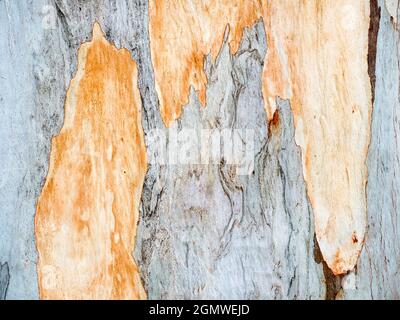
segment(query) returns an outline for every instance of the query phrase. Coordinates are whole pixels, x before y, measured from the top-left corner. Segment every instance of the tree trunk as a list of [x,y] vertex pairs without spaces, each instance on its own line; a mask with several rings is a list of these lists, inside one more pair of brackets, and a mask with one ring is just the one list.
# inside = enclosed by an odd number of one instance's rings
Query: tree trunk
[[23,1],[0,0],[0,106],[1,110],[0,179],[0,299],[145,299],[400,299],[399,246],[400,209],[399,121],[398,117],[400,84],[398,0],[373,0],[356,3],[351,0],[329,1],[242,1],[220,0],[210,6],[196,0],[182,2],[180,7],[169,1],[141,0],[115,0],[103,1],[51,0]]

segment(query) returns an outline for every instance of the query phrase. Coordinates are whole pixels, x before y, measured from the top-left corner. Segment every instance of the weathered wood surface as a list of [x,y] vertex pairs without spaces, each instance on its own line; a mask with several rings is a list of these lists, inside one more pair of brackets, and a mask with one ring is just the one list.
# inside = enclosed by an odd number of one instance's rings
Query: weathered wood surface
[[[281,34],[306,31],[278,16],[271,16],[265,8],[250,15],[254,20],[226,28],[226,23],[235,21],[221,19],[220,34],[213,40],[203,36],[201,51],[212,55],[196,64],[196,70],[202,72],[200,94],[190,90],[191,81],[180,91],[179,103],[188,102],[178,120],[167,123],[179,133],[187,129],[253,130],[256,139],[242,137],[245,144],[254,146],[254,168],[249,175],[237,175],[234,166],[223,161],[209,165],[168,165],[150,161],[164,154],[158,144],[150,143],[155,128],[165,135],[170,131],[164,126],[165,110],[160,110],[159,100],[162,88],[157,84],[154,46],[151,42],[149,4],[146,0],[94,1],[49,0],[23,1],[0,0],[0,133],[3,142],[0,146],[0,298],[34,299],[49,297],[43,289],[50,281],[52,298],[64,298],[65,287],[53,269],[58,263],[66,274],[80,271],[60,258],[64,247],[71,254],[81,246],[86,251],[84,242],[74,244],[74,238],[63,237],[64,244],[54,242],[48,237],[55,223],[50,216],[38,218],[34,225],[38,201],[42,197],[49,170],[52,140],[65,127],[64,112],[67,90],[78,69],[78,48],[92,39],[93,24],[98,21],[108,42],[118,48],[126,48],[137,65],[142,111],[142,124],[147,148],[148,170],[144,180],[138,228],[132,262],[138,265],[144,288],[149,298],[251,298],[255,299],[400,298],[399,251],[399,141],[399,56],[398,1],[379,0],[375,11],[360,3],[360,8],[347,8],[356,11],[355,28],[362,31],[361,44],[352,43],[349,31],[337,46],[330,28],[324,29],[333,47],[325,52],[324,59],[333,60],[329,53],[346,50],[340,58],[348,73],[336,79],[335,87],[322,71],[314,81],[339,95],[344,106],[352,105],[352,88],[358,93],[357,122],[334,115],[325,121],[341,132],[338,144],[337,161],[343,156],[344,172],[350,168],[349,177],[355,187],[330,185],[323,193],[324,201],[331,199],[333,216],[339,198],[329,198],[328,190],[343,192],[347,190],[343,204],[352,214],[342,217],[335,224],[357,225],[357,249],[362,251],[354,269],[355,261],[338,271],[332,265],[328,246],[337,247],[334,230],[332,243],[325,239],[320,251],[315,235],[315,217],[320,211],[310,196],[310,187],[327,188],[321,184],[337,179],[334,162],[324,167],[318,179],[308,179],[304,164],[304,148],[297,139],[299,112],[314,98],[312,89],[301,100],[294,89],[294,96],[276,91],[267,99],[265,87],[266,66],[278,66],[267,59],[283,53],[269,43],[272,29],[277,39],[287,39],[282,48],[287,48],[296,43],[296,36],[286,38]],[[291,76],[292,85],[312,77],[314,70],[307,70],[304,59],[294,58],[274,71],[281,73],[293,68],[301,72]],[[79,294],[72,293],[67,297],[120,298],[104,279],[105,290],[90,291],[92,286],[82,284]],[[373,53],[375,48],[365,36],[368,32],[369,17],[376,18],[379,11],[380,15],[376,46],[376,65]],[[296,13],[294,1],[280,1],[274,15]],[[73,206],[71,214],[62,214],[65,224],[74,226],[73,216],[80,211]],[[94,219],[92,228],[101,233],[109,227]],[[327,140],[314,139],[314,150],[326,154],[317,142],[336,140],[328,135]],[[372,99],[364,76],[368,71],[368,63],[373,90]],[[116,280],[119,270],[103,268]],[[332,5],[347,5],[345,0],[325,3]],[[362,189],[366,172],[368,181],[365,194]],[[44,259],[47,249],[46,269],[37,259]],[[333,274],[352,269],[349,274],[337,276]],[[324,25],[324,15],[314,18]],[[307,53],[311,48],[299,47],[300,52]],[[178,144],[175,149],[178,156],[183,151]],[[132,241],[135,235],[132,229],[127,236]],[[352,137],[354,126],[360,139]],[[172,110],[181,110],[181,105],[173,105]],[[272,103],[274,108],[265,108],[265,103]],[[92,217],[100,212],[92,208]],[[170,120],[181,112],[174,111]],[[68,179],[73,170],[64,173]],[[285,3],[291,9],[284,12]],[[360,78],[353,78],[353,74],[361,74]],[[374,99],[371,120],[369,114]],[[233,38],[236,45],[228,46]],[[46,271],[47,277],[37,276]],[[300,41],[296,46],[307,45]],[[48,208],[54,199],[49,198]],[[368,40],[370,51],[367,58]]]

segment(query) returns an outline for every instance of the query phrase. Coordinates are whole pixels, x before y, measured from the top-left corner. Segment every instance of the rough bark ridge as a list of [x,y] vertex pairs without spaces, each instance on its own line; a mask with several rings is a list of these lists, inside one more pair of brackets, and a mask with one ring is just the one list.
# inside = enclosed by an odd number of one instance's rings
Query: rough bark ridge
[[[228,50],[229,29],[219,45],[221,49],[215,61],[210,55],[204,62],[204,72],[207,78],[206,95],[206,109],[202,108],[196,93],[192,90],[182,116],[171,125],[179,134],[190,128],[197,134],[203,129],[252,129],[255,133],[254,147],[255,163],[250,175],[237,175],[235,167],[224,159],[210,166],[198,165],[164,165],[150,162],[143,188],[140,220],[134,254],[149,298],[253,298],[257,299],[328,298],[400,298],[399,249],[400,166],[399,121],[400,60],[397,0],[378,0],[381,16],[377,39],[373,37],[378,30],[374,24],[370,36],[370,53],[375,50],[371,43],[376,42],[376,67],[373,55],[369,56],[370,78],[375,85],[370,144],[367,164],[368,168],[367,200],[368,228],[362,252],[355,270],[342,278],[334,277],[315,250],[313,213],[308,200],[303,176],[301,152],[294,139],[293,101],[273,97],[276,110],[268,124],[261,87],[264,59],[268,50],[263,22],[259,21],[244,31],[236,52]],[[78,47],[91,39],[94,21],[99,22],[109,43],[129,50],[138,67],[138,84],[142,102],[142,123],[146,139],[148,160],[161,157],[164,151],[151,141],[155,129],[167,134],[159,112],[150,51],[148,0],[108,0],[88,1],[74,0],[0,1],[0,135],[3,141],[0,145],[0,242],[0,299],[39,299],[34,220],[36,205],[48,172],[51,138],[60,132],[64,119],[64,102],[68,86],[77,70]],[[49,14],[54,8],[55,24],[45,25]],[[245,146],[253,142],[243,134]],[[177,145],[175,151],[184,151]]]

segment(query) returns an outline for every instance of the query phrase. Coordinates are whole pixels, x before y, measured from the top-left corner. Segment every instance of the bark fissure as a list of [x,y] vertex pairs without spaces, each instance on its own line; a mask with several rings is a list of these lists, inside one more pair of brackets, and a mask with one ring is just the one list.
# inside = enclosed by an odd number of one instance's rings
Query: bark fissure
[[0,300],[5,300],[7,296],[7,292],[9,284],[10,279],[10,275],[8,263],[7,262],[3,264],[0,261]]
[[324,277],[325,289],[325,300],[336,300],[339,293],[342,289],[342,283],[343,275],[335,275],[331,270],[323,258],[322,254],[319,247],[317,240],[315,235],[314,240],[314,258],[317,264],[322,264]]
[[370,0],[370,22],[368,42],[368,73],[370,77],[372,94],[372,104],[374,103],[375,97],[376,70],[377,47],[379,28],[381,16],[381,10],[378,4],[378,0]]

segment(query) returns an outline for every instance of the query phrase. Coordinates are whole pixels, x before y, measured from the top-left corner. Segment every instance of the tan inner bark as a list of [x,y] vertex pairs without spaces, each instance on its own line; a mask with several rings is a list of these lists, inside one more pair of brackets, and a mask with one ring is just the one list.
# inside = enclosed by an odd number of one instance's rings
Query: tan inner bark
[[118,50],[106,41],[98,24],[94,28],[92,41],[82,45],[79,51],[78,71],[68,90],[65,106],[65,123],[59,135],[53,138],[48,177],[38,202],[36,221],[36,233],[39,256],[38,269],[41,299],[145,299],[146,295],[141,284],[138,269],[132,257],[135,240],[138,210],[147,163],[143,132],[141,125],[141,104],[137,81],[137,67],[127,50]]

